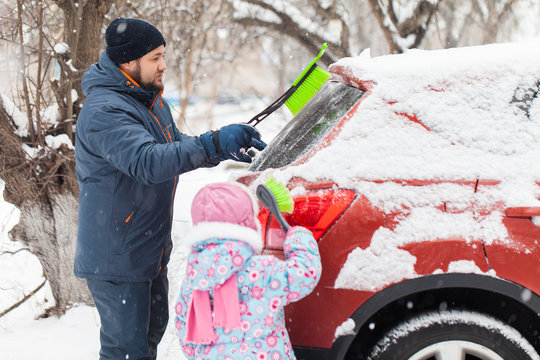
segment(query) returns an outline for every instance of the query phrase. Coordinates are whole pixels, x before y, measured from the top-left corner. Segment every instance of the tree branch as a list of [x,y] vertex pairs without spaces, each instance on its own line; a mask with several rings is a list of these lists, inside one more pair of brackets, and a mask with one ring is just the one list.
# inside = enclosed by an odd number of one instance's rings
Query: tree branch
[[26,80],[26,74],[24,56],[24,36],[22,16],[22,0],[17,0],[18,25],[20,41],[19,43],[20,49],[20,62],[23,90],[23,98],[26,105],[26,110],[28,121],[28,129],[30,136],[32,142],[34,143],[36,139],[35,135],[31,108],[30,105],[30,99],[29,92]]
[[[288,31],[298,25],[291,22],[286,24],[270,22],[252,18],[240,18],[235,20],[235,21],[244,26],[266,27],[272,30],[294,38],[311,52],[317,54],[320,50],[320,46],[325,42],[327,42],[333,53],[337,53],[338,57],[333,57],[325,53],[321,59],[325,64],[329,65],[335,62],[340,57],[348,56],[348,54],[341,56],[340,45],[333,42],[326,41],[326,40],[315,34],[310,33],[304,29],[298,27],[296,31]],[[307,33],[310,35],[306,36],[302,35]]]
[[399,34],[402,38],[406,38],[409,35],[413,34],[418,33],[419,29],[423,27],[426,28],[436,8],[436,5],[434,5],[430,2],[426,0],[421,0],[417,5],[412,15],[401,24],[397,27],[399,32]]
[[7,314],[21,305],[29,299],[34,295],[46,284],[47,280],[45,279],[40,285],[33,290],[27,295],[25,296],[19,301],[0,313],[0,318]]
[[[344,44],[339,44],[332,41],[328,41],[319,35],[309,31],[293,20],[289,15],[264,1],[258,0],[243,0],[243,2],[256,6],[271,12],[279,18],[282,23],[276,23],[256,18],[246,17],[235,19],[236,22],[245,26],[259,26],[268,28],[288,36],[296,40],[300,43],[312,53],[318,53],[321,45],[325,42],[329,44],[329,49],[323,56],[321,61],[328,65],[335,62],[338,58],[350,56],[348,45],[348,41]],[[324,18],[329,19],[328,14]]]
[[385,15],[382,9],[378,0],[368,0],[371,9],[382,31],[387,43],[389,47],[390,53],[396,53],[403,52],[399,46],[395,41],[391,30],[385,23]]
[[42,132],[42,128],[40,108],[41,102],[41,87],[42,85],[41,76],[43,61],[43,42],[44,36],[43,27],[43,5],[40,1],[39,6],[38,24],[39,32],[38,51],[37,74],[36,95],[36,108],[37,132],[37,140],[38,144],[43,145],[44,143],[44,138]]
[[30,249],[25,247],[18,249],[15,251],[4,251],[0,252],[0,255],[14,255],[22,251],[26,251],[30,252]]
[[394,4],[393,0],[389,0],[388,2],[387,11],[387,15],[396,28],[397,28],[399,24],[394,8]]
[[513,6],[516,1],[514,0],[509,0],[505,5],[497,17],[497,22],[498,22],[502,21],[503,17],[509,12],[510,12]]

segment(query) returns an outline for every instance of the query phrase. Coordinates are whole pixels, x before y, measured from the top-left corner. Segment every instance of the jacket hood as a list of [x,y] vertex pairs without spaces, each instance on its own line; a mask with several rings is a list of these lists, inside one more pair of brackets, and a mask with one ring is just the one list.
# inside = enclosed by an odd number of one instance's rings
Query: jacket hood
[[104,51],[99,61],[90,66],[83,76],[81,86],[83,92],[88,98],[95,89],[109,89],[113,91],[126,93],[132,96],[141,102],[146,106],[149,107],[159,92],[146,90],[136,85],[125,76],[114,62],[110,58]]
[[[243,268],[245,263],[254,255],[255,251],[251,244],[252,244],[255,238],[260,238],[260,233],[248,228],[232,224],[204,223],[195,227],[188,237],[187,243],[192,245],[191,253],[188,255],[187,275],[183,285],[189,284],[192,289],[199,290],[212,290],[217,285],[221,285],[234,274]],[[211,229],[214,229],[213,233],[220,232],[219,238],[203,235],[212,233]],[[231,236],[224,236],[228,232]],[[201,240],[200,236],[207,238]]]

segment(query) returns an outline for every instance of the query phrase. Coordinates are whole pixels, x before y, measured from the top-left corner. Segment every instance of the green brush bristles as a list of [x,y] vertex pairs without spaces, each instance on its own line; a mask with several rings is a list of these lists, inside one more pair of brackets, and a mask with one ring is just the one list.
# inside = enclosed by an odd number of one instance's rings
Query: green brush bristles
[[298,88],[285,103],[285,104],[292,113],[295,116],[315,94],[329,78],[330,78],[331,74],[324,70],[316,66],[309,76],[302,82]]
[[[316,63],[322,56],[327,47],[327,43],[324,43],[317,57],[315,58],[295,81],[292,85],[294,86],[299,85],[292,95],[284,103],[295,116],[315,94],[330,77],[332,75],[324,70],[316,66]],[[302,81],[303,77],[310,71],[313,66],[314,70]]]
[[286,186],[276,180],[271,175],[264,184],[271,190],[275,197],[280,211],[287,213],[292,213],[294,208],[294,202],[292,196]]

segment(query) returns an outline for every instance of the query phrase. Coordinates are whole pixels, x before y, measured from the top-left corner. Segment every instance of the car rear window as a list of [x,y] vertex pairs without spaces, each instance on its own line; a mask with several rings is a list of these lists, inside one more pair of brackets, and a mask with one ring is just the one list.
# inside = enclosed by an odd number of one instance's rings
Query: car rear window
[[330,81],[325,84],[302,110],[281,130],[267,147],[254,161],[250,167],[250,171],[260,171],[270,168],[277,168],[288,165],[298,159],[309,150],[339,122],[364,94],[361,90],[334,81]]

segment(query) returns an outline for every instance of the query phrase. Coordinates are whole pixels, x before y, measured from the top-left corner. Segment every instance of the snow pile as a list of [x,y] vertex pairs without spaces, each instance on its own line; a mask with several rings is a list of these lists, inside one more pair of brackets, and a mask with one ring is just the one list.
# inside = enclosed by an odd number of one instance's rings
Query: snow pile
[[[480,269],[478,267],[473,261],[467,260],[460,260],[452,262],[448,265],[448,272],[460,272],[467,273],[484,274],[484,272]],[[494,270],[489,270],[487,274],[494,276],[495,274]],[[442,273],[442,270],[437,270],[433,273]],[[527,291],[531,292],[528,289]]]
[[74,147],[72,143],[70,138],[65,134],[61,134],[56,136],[50,135],[45,136],[45,141],[48,146],[54,149],[59,149],[62,145],[66,145],[68,149],[74,149]]
[[353,319],[349,318],[339,326],[336,329],[334,338],[337,339],[338,337],[350,335],[355,335],[355,327],[356,325]]
[[4,245],[9,239],[8,232],[18,223],[20,215],[20,211],[13,205],[5,201],[3,195],[5,187],[5,182],[0,179],[0,246],[4,246]]
[[0,94],[3,105],[8,115],[10,115],[13,119],[14,123],[16,127],[16,131],[15,131],[18,136],[23,137],[28,136],[28,119],[26,115],[21,112],[13,102],[13,101],[4,95]]
[[54,45],[54,52],[57,54],[67,54],[70,50],[70,48],[68,44],[64,42],[60,42]]
[[60,115],[57,104],[46,107],[41,113],[42,123],[45,123],[52,127],[58,126],[60,123]]
[[[0,179],[0,274],[9,274],[9,276],[0,277],[0,312],[4,311],[27,295],[41,284],[44,280],[42,267],[37,258],[26,249],[22,244],[10,240],[8,233],[19,221],[20,211],[13,205],[5,201],[3,194],[5,186],[5,182]],[[35,316],[40,314],[43,310],[45,302],[52,298],[48,283],[42,290],[23,305],[24,308]],[[7,327],[19,321],[16,317],[4,316],[0,327]],[[53,305],[50,303],[44,307]]]
[[[374,234],[369,248],[352,250],[336,282],[335,287],[375,291],[393,282],[418,276],[415,271],[416,258],[400,247],[407,244],[440,239],[460,238],[468,242],[481,239],[488,244],[496,241],[510,243],[509,236],[503,223],[504,211],[508,206],[540,206],[540,189],[536,182],[540,180],[540,101],[537,97],[540,81],[540,47],[538,43],[504,44],[434,51],[412,50],[404,54],[370,58],[368,51],[358,57],[342,59],[330,67],[334,77],[369,88],[351,119],[345,123],[338,136],[304,163],[282,169],[276,176],[282,182],[297,175],[309,181],[332,180],[340,187],[355,189],[358,195],[363,195],[376,207],[386,213],[397,212],[402,214],[395,228],[379,228]],[[481,272],[476,265],[458,261],[442,271],[459,272]],[[392,181],[396,179],[438,181],[443,183],[415,186]],[[474,185],[477,180],[497,180],[495,185],[481,185],[475,192]],[[295,194],[306,191],[302,189],[292,189]]]
[[[12,116],[15,127],[15,132],[18,136],[23,137],[29,136],[28,125],[28,118],[14,103],[11,99],[4,95],[0,93],[0,103],[3,103],[5,109],[8,115]],[[41,111],[41,123],[48,127],[53,127],[57,126],[60,122],[60,116],[57,105],[51,105]],[[75,90],[75,96],[77,95]],[[71,144],[71,141],[68,143]]]

